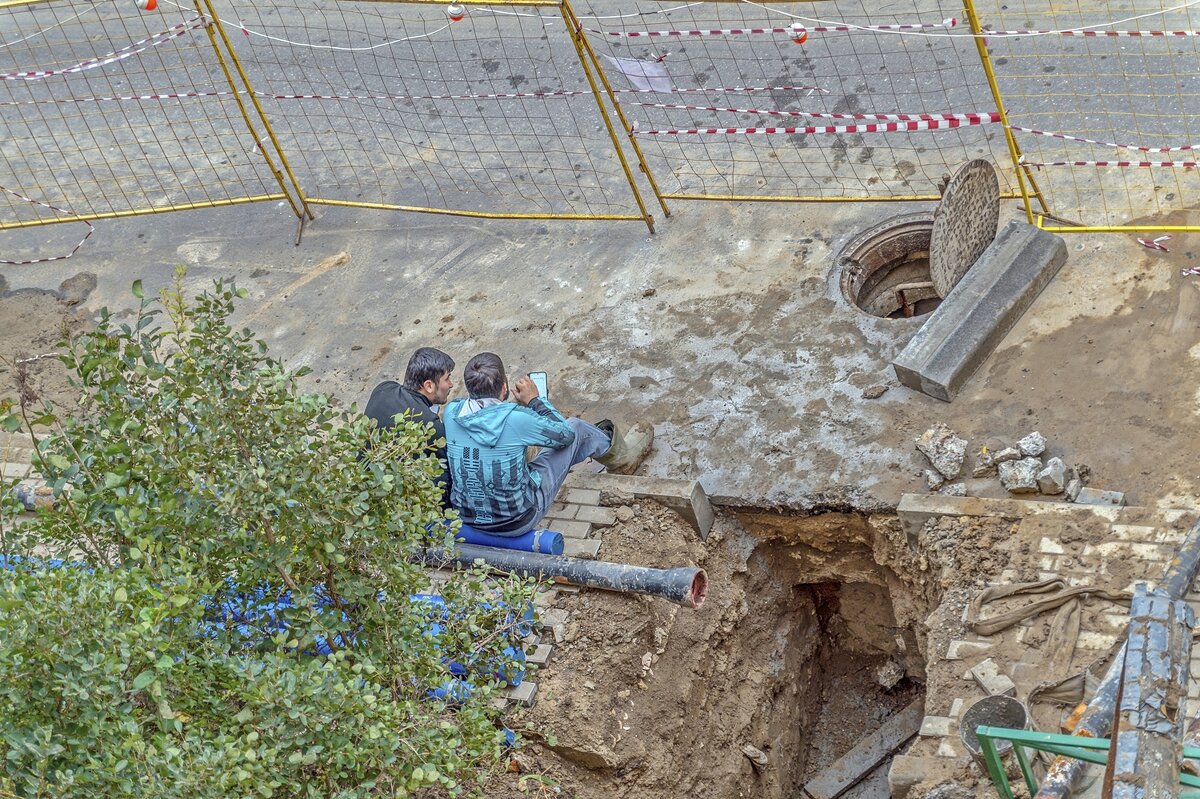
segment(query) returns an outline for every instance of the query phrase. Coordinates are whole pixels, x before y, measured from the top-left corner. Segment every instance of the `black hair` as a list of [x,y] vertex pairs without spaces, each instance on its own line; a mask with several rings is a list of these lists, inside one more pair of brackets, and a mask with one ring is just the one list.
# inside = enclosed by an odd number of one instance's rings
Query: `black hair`
[[470,397],[474,399],[489,398],[499,399],[506,382],[506,376],[503,364],[499,356],[492,353],[484,352],[474,356],[469,360],[464,369],[464,377],[463,381]]
[[404,386],[413,391],[419,391],[427,380],[431,380],[436,384],[444,375],[453,371],[455,364],[452,358],[445,353],[437,349],[429,347],[421,347],[414,352],[407,365],[404,378]]

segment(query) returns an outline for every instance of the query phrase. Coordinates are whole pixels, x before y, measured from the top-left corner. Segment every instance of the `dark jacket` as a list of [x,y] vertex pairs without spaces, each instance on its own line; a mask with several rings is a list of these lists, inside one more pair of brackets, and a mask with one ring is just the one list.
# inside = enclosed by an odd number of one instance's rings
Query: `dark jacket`
[[451,471],[454,477],[453,505],[466,523],[486,532],[501,534],[520,530],[537,519],[535,493],[542,483],[539,473],[529,468],[526,459],[526,446],[535,446],[558,449],[568,446],[574,441],[574,431],[557,410],[544,398],[537,398],[524,407],[512,402],[491,402],[485,407],[473,410],[469,400],[457,400],[446,405],[445,416]]
[[445,429],[442,421],[434,411],[431,402],[419,393],[411,390],[396,381],[385,381],[377,386],[371,393],[364,411],[365,415],[374,420],[382,430],[394,426],[396,416],[406,414],[415,420],[427,423],[432,427],[429,442],[439,441],[434,450],[443,467],[442,475],[436,480],[443,490],[443,506],[448,508],[451,490],[450,476],[447,470],[447,454],[445,442]]

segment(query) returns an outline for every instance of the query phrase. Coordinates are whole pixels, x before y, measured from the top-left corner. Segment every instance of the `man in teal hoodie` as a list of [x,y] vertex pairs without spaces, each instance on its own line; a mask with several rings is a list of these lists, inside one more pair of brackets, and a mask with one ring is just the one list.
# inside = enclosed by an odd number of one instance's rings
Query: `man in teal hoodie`
[[[463,381],[470,399],[452,401],[445,407],[444,420],[452,488],[451,503],[466,524],[493,535],[518,536],[534,528],[548,510],[572,466],[591,457],[612,471],[629,474],[636,470],[651,448],[654,430],[643,422],[621,437],[609,420],[593,425],[574,417],[565,419],[538,391],[527,375],[516,380],[511,393],[516,402],[506,402],[510,394],[503,363],[495,353],[479,353],[466,364]],[[529,445],[543,448],[531,462],[525,458]]]

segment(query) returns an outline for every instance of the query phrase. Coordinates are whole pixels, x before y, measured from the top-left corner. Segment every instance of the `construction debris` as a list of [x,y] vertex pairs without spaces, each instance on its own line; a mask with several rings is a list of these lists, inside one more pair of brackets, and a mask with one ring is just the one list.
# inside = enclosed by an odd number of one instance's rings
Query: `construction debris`
[[1001,484],[1009,493],[1036,493],[1039,487],[1038,480],[1038,475],[1042,468],[1041,459],[1030,457],[1018,460],[1006,461],[999,464],[999,476]]
[[1040,493],[1048,495],[1055,495],[1063,493],[1067,480],[1067,468],[1064,462],[1058,457],[1053,457],[1046,461],[1045,467],[1037,475],[1037,483]]
[[959,437],[943,423],[938,423],[920,436],[916,441],[916,448],[928,458],[936,470],[949,481],[956,478],[961,471],[965,456],[967,441]]
[[1079,504],[1102,505],[1109,505],[1118,507],[1122,507],[1126,505],[1124,494],[1122,492],[1102,490],[1084,487],[1080,489],[1074,501]]
[[1016,446],[1023,457],[1037,457],[1042,455],[1046,449],[1046,439],[1040,433],[1035,431],[1016,442]]

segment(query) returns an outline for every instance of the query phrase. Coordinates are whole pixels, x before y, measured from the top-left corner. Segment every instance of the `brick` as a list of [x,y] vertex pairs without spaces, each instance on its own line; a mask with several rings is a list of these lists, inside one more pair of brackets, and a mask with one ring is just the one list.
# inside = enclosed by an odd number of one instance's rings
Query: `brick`
[[955,639],[950,642],[944,659],[949,660],[960,660],[982,654],[991,648],[992,644],[988,642],[978,641],[969,641],[961,639]]
[[926,716],[922,721],[920,726],[919,735],[923,737],[944,737],[950,734],[952,719],[948,717],[934,716]]
[[574,519],[579,507],[578,505],[559,502],[555,502],[546,513],[546,519],[558,519],[567,520]]
[[586,505],[595,506],[600,504],[601,498],[601,491],[596,489],[566,488],[565,493],[565,501],[579,505]]
[[1083,487],[1075,499],[1075,504],[1088,505],[1106,505],[1120,507],[1126,505],[1124,494],[1121,492],[1100,490],[1088,487]]
[[520,685],[503,690],[501,694],[505,699],[524,706],[531,706],[534,704],[537,687],[536,683],[528,681],[523,681]]
[[948,403],[1012,328],[1066,261],[1066,244],[1061,237],[1015,219],[999,230],[995,238],[892,363],[901,384]]
[[610,526],[616,522],[616,518],[615,511],[610,508],[591,506],[579,506],[578,511],[575,518],[581,521],[589,522],[597,526]]
[[960,717],[965,703],[962,698],[956,698],[952,701],[950,710],[948,715],[953,719],[958,720]]
[[527,654],[526,658],[526,662],[533,665],[542,666],[547,664],[553,650],[553,646],[549,644],[538,644],[532,653]]
[[590,523],[571,520],[572,521],[556,520],[548,520],[547,525],[549,529],[561,533],[566,540],[587,538],[591,531],[591,527]]
[[574,557],[586,559],[595,559],[598,554],[601,545],[601,541],[597,539],[581,539],[572,538],[564,540],[564,550],[563,554],[570,557]]
[[993,659],[989,658],[968,671],[974,681],[990,696],[999,695],[1013,696],[1015,692],[1015,683],[1006,675],[1001,673],[997,665]]
[[709,497],[699,482],[676,480],[632,475],[617,475],[605,472],[600,474],[580,475],[574,478],[574,487],[589,488],[631,497],[653,499],[676,513],[694,528],[702,540],[707,538],[714,519],[714,515]]

